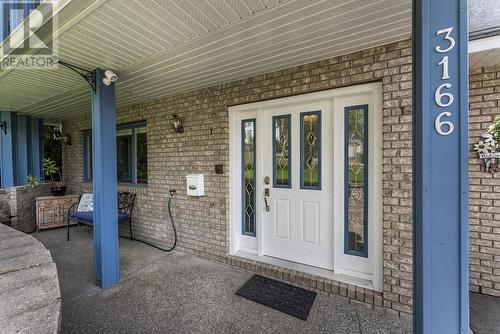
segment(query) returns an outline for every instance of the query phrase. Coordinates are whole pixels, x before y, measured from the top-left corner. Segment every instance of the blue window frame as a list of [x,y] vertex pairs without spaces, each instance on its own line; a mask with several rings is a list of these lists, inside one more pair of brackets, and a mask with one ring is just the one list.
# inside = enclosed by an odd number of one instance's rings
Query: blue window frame
[[310,111],[300,113],[300,185],[300,189],[321,190],[321,174],[322,170],[321,153],[321,130],[322,126],[321,117],[321,111]]
[[291,144],[291,115],[281,115],[272,117],[273,135],[273,187],[278,188],[291,188],[292,183]]
[[256,119],[247,119],[242,121],[241,126],[241,141],[242,157],[241,161],[242,175],[242,234],[255,237],[256,235],[256,137]]
[[[147,127],[146,122],[142,122],[128,123],[117,126],[117,170],[118,182],[129,184],[147,184]],[[91,129],[83,132],[84,170],[83,175],[85,181],[92,181],[92,134]]]
[[344,250],[345,254],[368,257],[368,105],[360,105],[356,106],[350,106],[345,108],[345,164],[344,168],[345,172],[345,194],[344,201],[345,214],[344,237]]

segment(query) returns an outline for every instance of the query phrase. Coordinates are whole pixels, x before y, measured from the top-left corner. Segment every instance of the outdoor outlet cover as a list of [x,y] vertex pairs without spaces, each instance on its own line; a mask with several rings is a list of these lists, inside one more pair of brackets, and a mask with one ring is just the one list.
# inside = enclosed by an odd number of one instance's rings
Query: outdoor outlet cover
[[215,170],[216,174],[223,174],[223,166],[222,164],[218,164],[216,165],[215,166]]

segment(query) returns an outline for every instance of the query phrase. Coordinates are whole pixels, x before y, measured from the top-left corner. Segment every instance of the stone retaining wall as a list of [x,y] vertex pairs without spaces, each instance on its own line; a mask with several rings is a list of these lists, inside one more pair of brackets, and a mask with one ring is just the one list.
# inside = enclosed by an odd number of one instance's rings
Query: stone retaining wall
[[61,315],[61,297],[57,270],[50,253],[41,243],[29,235],[23,233],[1,224],[0,226],[0,333],[58,333],[60,329]]

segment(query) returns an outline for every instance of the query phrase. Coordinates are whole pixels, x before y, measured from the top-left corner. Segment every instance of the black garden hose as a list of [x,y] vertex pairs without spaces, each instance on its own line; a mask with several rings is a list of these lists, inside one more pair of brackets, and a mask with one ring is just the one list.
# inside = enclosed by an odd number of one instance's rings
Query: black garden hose
[[164,248],[142,240],[136,239],[134,238],[133,240],[146,244],[162,251],[169,252],[171,252],[176,247],[177,241],[177,235],[175,223],[172,215],[171,208],[171,204],[172,198],[173,198],[176,191],[177,190],[173,189],[171,190],[170,191],[170,195],[168,201],[168,212],[171,222],[173,230],[174,236],[174,243],[172,247],[168,248]]

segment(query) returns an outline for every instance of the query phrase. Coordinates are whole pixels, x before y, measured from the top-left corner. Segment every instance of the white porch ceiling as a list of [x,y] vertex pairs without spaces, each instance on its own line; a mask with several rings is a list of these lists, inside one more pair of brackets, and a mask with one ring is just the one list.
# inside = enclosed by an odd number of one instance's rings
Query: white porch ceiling
[[[123,106],[162,96],[172,95],[314,61],[408,38],[411,34],[411,0],[399,0],[225,0],[86,0],[96,8],[65,29],[59,38],[59,59],[90,70],[99,67],[115,71],[119,77],[117,85],[117,105]],[[26,70],[0,71],[0,110],[12,110],[52,120],[68,119],[90,111],[90,89],[87,83],[75,73],[61,66],[58,70]]]

